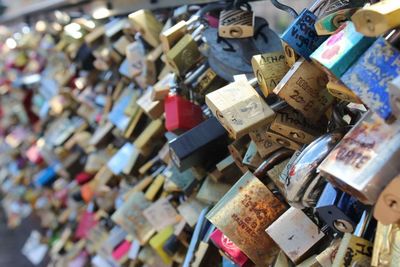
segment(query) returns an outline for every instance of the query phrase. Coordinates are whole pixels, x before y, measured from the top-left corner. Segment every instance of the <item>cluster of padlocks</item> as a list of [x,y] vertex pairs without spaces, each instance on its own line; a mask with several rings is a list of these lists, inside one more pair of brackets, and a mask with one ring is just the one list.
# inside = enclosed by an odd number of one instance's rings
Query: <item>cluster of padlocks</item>
[[270,29],[267,20],[255,16],[248,1],[230,1],[155,10],[140,10],[127,15],[96,20],[89,16],[76,17],[60,11],[17,32],[2,33],[0,90],[1,106],[0,180],[3,197],[2,202],[10,227],[16,227],[31,209],[39,216],[45,232],[39,242],[48,246],[49,266],[83,267],[144,266],[153,267],[176,266],[261,266],[290,267],[400,266],[400,163],[400,122],[400,0],[319,0],[299,14],[292,8],[274,0],[272,4],[294,16],[293,21],[280,37]]

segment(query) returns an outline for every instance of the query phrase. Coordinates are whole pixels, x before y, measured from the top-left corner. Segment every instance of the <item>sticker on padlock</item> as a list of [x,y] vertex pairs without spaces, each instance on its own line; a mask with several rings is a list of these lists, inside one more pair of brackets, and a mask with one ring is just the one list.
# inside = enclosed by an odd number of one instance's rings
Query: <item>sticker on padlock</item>
[[389,82],[388,86],[390,101],[390,105],[392,113],[392,115],[396,117],[396,119],[399,119],[400,117],[400,76],[398,76],[398,77]]
[[350,21],[345,23],[339,28],[337,32],[332,35],[313,52],[310,57],[313,61],[330,75],[340,78],[346,71],[368,48],[374,41],[376,39],[372,38],[366,37],[356,31],[352,22]]
[[206,103],[213,113],[234,139],[239,138],[257,128],[267,124],[272,121],[275,115],[274,111],[268,106],[249,83],[242,81],[236,81],[213,92],[206,95]]
[[387,0],[379,2],[374,2],[374,4],[365,7],[357,11],[351,18],[354,23],[357,30],[359,32],[366,36],[376,37],[400,25],[398,18],[400,14],[400,10],[399,6],[398,1],[394,0]]
[[259,85],[264,95],[267,96],[273,92],[273,90],[282,78],[287,72],[289,68],[287,66],[285,62],[285,55],[281,52],[276,52],[272,53],[267,53],[253,56],[251,61],[255,77],[256,77]]

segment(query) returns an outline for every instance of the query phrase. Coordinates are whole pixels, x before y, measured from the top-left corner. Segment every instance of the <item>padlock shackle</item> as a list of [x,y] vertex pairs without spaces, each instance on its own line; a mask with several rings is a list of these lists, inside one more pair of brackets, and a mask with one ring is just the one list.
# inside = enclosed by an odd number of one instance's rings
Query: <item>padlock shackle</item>
[[271,3],[277,8],[288,13],[289,14],[294,18],[297,18],[298,16],[298,14],[296,10],[291,7],[287,5],[285,5],[281,3],[276,0],[271,0]]

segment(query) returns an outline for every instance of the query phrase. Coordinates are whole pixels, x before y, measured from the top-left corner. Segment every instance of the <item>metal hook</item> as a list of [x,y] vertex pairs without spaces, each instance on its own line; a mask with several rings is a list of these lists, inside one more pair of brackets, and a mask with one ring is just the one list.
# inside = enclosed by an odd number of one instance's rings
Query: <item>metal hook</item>
[[275,7],[288,13],[294,17],[295,18],[299,17],[298,16],[298,13],[291,7],[287,5],[285,5],[281,3],[276,0],[271,0],[271,2]]

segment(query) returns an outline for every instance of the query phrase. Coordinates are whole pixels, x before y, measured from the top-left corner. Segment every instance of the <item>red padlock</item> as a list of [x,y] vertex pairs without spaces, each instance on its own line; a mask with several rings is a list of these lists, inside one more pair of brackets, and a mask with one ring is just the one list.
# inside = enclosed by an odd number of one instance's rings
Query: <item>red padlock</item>
[[80,185],[82,185],[90,181],[94,176],[95,175],[86,172],[82,172],[78,174],[77,173],[75,180],[76,178],[77,183]]
[[202,111],[201,107],[178,95],[170,95],[165,98],[165,117],[166,119],[165,126],[168,131],[175,132],[180,132],[189,130],[197,125],[203,121]]

